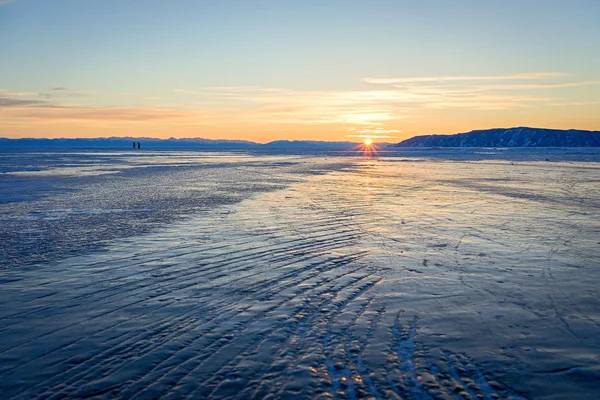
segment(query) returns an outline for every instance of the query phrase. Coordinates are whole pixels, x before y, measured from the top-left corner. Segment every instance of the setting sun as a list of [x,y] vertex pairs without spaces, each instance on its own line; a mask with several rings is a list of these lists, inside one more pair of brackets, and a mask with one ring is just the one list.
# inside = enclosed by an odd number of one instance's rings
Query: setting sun
[[372,140],[370,139],[365,139],[364,142],[365,146],[371,146],[372,144]]

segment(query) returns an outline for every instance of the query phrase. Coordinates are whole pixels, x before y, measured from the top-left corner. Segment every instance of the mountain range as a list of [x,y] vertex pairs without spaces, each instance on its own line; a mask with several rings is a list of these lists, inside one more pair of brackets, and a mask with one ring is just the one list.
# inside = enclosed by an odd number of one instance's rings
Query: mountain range
[[[171,138],[167,139],[126,137],[109,137],[107,138],[71,138],[49,139],[30,138],[16,139],[0,138],[0,150],[69,149],[133,149],[132,143],[140,142],[142,149],[168,150],[189,149],[221,151],[235,150],[246,151],[288,152],[301,151],[347,151],[359,149],[359,143],[340,141],[336,142],[318,141],[294,141],[282,140],[261,144],[249,141],[237,140],[216,140],[200,138]],[[600,147],[600,131],[574,130],[563,130],[523,127],[498,128],[454,134],[439,134],[416,136],[402,141],[396,144],[377,143],[379,149],[390,149],[412,147]]]
[[315,150],[332,151],[343,151],[356,149],[359,144],[352,142],[300,141],[294,141],[282,140],[261,144],[249,141],[237,140],[216,140],[200,138],[175,138],[163,139],[144,137],[109,137],[105,138],[59,138],[55,139],[35,138],[9,139],[0,137],[0,150],[66,149],[133,149],[133,143],[140,143],[142,149],[171,150],[186,149],[211,150],[217,151],[238,150],[249,151],[254,150],[261,151],[276,151],[281,152]]
[[600,131],[574,130],[562,130],[526,127],[515,127],[513,128],[499,128],[483,130],[474,130],[469,132],[449,135],[430,135],[416,136],[402,141],[392,147],[600,147]]

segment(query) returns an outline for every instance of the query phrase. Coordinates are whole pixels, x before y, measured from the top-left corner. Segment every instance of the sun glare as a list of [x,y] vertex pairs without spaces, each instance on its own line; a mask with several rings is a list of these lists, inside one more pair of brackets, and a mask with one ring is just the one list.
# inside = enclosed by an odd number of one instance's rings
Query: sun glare
[[372,140],[370,139],[365,139],[364,142],[365,146],[371,146],[372,144]]

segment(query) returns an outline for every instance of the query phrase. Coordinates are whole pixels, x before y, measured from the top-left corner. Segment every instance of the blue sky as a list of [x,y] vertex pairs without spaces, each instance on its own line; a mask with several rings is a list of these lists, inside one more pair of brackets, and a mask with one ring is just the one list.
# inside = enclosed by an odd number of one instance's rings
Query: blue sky
[[459,1],[375,1],[131,0],[0,0],[0,136],[104,136],[121,135],[237,138],[264,141],[283,138],[337,140],[362,136],[390,136],[392,141],[417,134],[451,132],[497,126],[528,125],[563,128],[600,129],[600,22],[600,1],[584,0],[560,1]]

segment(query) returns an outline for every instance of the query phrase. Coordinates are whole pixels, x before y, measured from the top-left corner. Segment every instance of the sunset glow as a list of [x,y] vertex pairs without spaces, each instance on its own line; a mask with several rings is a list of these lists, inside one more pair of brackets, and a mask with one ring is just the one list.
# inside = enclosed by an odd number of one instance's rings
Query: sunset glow
[[[462,132],[493,127],[532,126],[559,128],[600,129],[600,54],[595,50],[600,39],[599,2],[548,2],[542,15],[533,3],[465,1],[460,8],[449,2],[385,2],[385,7],[363,2],[267,2],[257,8],[252,1],[230,0],[215,2],[144,2],[143,14],[136,4],[121,1],[77,2],[65,0],[0,0],[0,57],[0,137],[87,137],[110,136],[191,137],[238,139],[266,142],[279,139],[300,140],[361,141],[365,135],[383,142],[395,142],[420,134]],[[505,30],[507,18],[519,29]]]

